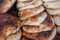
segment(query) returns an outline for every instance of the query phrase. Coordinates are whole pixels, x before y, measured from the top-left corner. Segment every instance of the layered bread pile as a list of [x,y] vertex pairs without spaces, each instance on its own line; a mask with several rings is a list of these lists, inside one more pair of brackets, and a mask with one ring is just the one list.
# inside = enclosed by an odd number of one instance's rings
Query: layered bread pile
[[[16,1],[17,0],[0,0],[0,40],[20,40],[21,36],[20,23],[21,22],[17,19],[18,18],[13,15],[9,13],[6,13],[12,6]],[[11,10],[11,12],[12,12],[12,11]]]
[[[43,7],[43,2],[40,0],[17,0],[18,4],[17,2],[17,7],[19,11],[18,15],[19,17],[20,22],[21,20],[22,32],[22,39],[20,40],[50,40],[54,39],[54,38],[56,34],[56,29],[52,16],[48,14],[45,10],[44,5]],[[46,1],[47,1],[48,0],[46,0]],[[53,0],[51,0],[51,1],[52,1]]]
[[60,33],[60,0],[43,0],[44,4],[45,7],[48,13],[53,16],[54,21],[57,27],[57,32]]
[[[60,0],[0,0],[0,40],[57,40],[54,38],[56,34],[56,27],[57,27],[57,32],[60,33]],[[16,15],[14,10],[14,13],[11,13],[9,11],[10,8],[12,9],[11,12],[13,12],[12,10],[14,9],[15,10],[16,9],[18,12],[17,12],[17,16],[13,16]],[[17,2],[13,8],[11,8],[15,2]],[[11,14],[14,14],[14,15]],[[57,35],[56,38],[57,38]],[[17,6],[17,7],[16,6]],[[15,8],[14,7],[15,7]],[[17,8],[17,9],[16,8]],[[17,10],[18,9],[18,10]],[[17,17],[18,16],[18,17]],[[56,25],[55,24],[56,24]],[[59,40],[60,40],[60,39]]]

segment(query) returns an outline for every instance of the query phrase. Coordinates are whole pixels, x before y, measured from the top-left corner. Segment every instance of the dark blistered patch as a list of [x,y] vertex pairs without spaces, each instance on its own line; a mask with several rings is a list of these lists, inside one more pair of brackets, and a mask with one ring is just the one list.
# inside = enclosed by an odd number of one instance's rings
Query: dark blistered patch
[[39,36],[37,36],[38,38],[43,37],[49,37],[50,33],[50,31],[46,31],[38,33]]
[[0,4],[1,3],[5,0],[0,0]]
[[16,24],[12,21],[7,21],[6,24],[9,25],[14,25]]
[[47,32],[43,32],[43,36],[46,37],[50,35],[50,31],[45,31]]
[[0,22],[0,30],[4,30],[3,29],[6,24],[5,22]]
[[52,21],[50,15],[47,17],[47,20],[51,25]]
[[60,34],[58,32],[53,40],[60,40]]
[[50,15],[49,14],[45,20],[44,20],[43,24],[45,24],[50,27],[51,27],[53,23]]
[[15,17],[9,14],[2,14],[4,15],[0,15],[0,30],[4,30],[3,29],[8,27],[6,26],[11,26],[9,27],[14,26],[16,27],[16,21],[17,21]]

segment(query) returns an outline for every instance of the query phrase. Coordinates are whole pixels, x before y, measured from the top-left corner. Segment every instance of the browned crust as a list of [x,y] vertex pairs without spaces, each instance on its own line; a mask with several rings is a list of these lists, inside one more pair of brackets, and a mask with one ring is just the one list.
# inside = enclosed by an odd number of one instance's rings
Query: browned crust
[[17,0],[18,3],[21,2],[25,4],[25,5],[31,3],[29,4],[36,2],[36,0],[21,0],[23,1]]
[[23,36],[21,40],[32,40],[34,39],[30,39],[24,36]]
[[7,40],[12,40],[16,38],[19,39],[21,39],[21,34],[22,36],[21,31],[22,30],[18,30],[17,32],[9,35],[4,39]]
[[55,25],[53,19],[51,15],[48,15],[47,17],[42,24],[49,26],[47,27],[53,28]]
[[[26,19],[32,16],[34,12],[38,10],[44,6],[39,6],[34,8],[28,9],[26,9],[19,12],[19,16],[20,20],[22,20]],[[23,19],[23,18],[24,18],[25,19]]]
[[[9,10],[12,5],[12,4],[15,2],[11,3],[12,0],[3,0],[2,4],[1,2],[0,5],[0,14],[3,13],[4,13]],[[11,4],[11,5],[10,6],[10,4]]]
[[[47,17],[44,21],[43,23],[40,24],[44,25],[42,29],[40,28],[40,25],[39,26],[31,26],[29,25],[29,26],[28,25],[24,25],[22,27],[25,32],[32,31],[34,32],[34,30],[38,32],[44,31],[44,29],[49,28],[49,29],[47,29],[48,30],[50,29],[51,30],[54,27],[54,22],[51,16],[49,15]],[[35,29],[33,30],[33,29]]]
[[[37,22],[38,20],[37,21],[38,18],[43,16],[43,15],[48,13],[45,12],[41,12],[43,13],[40,13],[36,15],[31,17],[30,20],[33,22]],[[28,19],[27,18],[27,20],[28,20]]]
[[48,40],[48,39],[52,33],[54,31],[52,30],[48,31],[45,31],[37,33],[28,33],[24,31],[22,31],[23,36],[28,37],[26,38],[30,38],[36,40]]
[[16,21],[18,21],[17,18],[10,14],[2,14],[4,15],[0,15],[0,40],[2,37],[2,39],[6,37],[7,36],[7,32],[11,32],[15,30],[18,26],[18,22]]
[[60,34],[58,32],[53,40],[60,40]]

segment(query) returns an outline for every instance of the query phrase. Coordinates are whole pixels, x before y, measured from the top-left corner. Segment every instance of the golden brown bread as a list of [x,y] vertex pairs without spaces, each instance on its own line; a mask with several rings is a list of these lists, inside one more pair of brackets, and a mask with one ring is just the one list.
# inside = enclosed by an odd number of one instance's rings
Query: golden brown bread
[[30,38],[36,40],[51,40],[55,37],[56,33],[56,28],[53,29],[49,31],[44,31],[37,33],[28,33],[24,31],[22,31],[23,36],[28,37],[26,38]]
[[17,0],[17,7],[20,7],[18,8],[26,6],[35,2],[37,0]]
[[19,31],[18,31],[15,33],[11,34],[8,36],[7,36],[5,40],[21,40],[21,34],[22,36],[21,31],[20,29]]
[[27,20],[22,21],[22,23],[20,24],[27,25],[32,25],[36,26],[34,25],[38,26],[45,20],[48,15],[46,12],[41,12],[43,13],[40,13],[27,19]]
[[18,13],[20,20],[24,20],[28,18],[38,14],[44,11],[44,7],[43,6],[39,6],[34,8],[22,10]]
[[17,3],[17,7],[19,11],[22,10],[33,8],[37,7],[38,6],[42,5],[42,1],[41,0],[37,0],[37,1],[28,5],[21,7],[20,6],[20,2]]
[[0,4],[0,14],[7,12],[15,2],[17,0],[0,0],[1,1]]
[[54,22],[51,16],[49,15],[48,15],[43,22],[38,25],[23,25],[22,27],[24,31],[30,33],[34,33],[44,31],[51,30],[54,26]]
[[4,38],[6,38],[9,34],[14,33],[19,30],[20,27],[18,21],[16,17],[10,14],[2,14],[4,15],[0,15],[0,40],[4,40]]

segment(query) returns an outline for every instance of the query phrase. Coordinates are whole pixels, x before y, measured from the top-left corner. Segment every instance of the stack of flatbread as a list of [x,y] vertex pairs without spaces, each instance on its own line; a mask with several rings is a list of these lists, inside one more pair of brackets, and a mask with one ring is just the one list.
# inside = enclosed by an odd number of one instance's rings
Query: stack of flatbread
[[24,1],[20,0],[17,0],[18,4],[17,2],[17,7],[19,11],[18,16],[19,14],[19,20],[21,21],[22,31],[22,39],[20,40],[51,40],[55,37],[56,33],[56,27],[55,27],[53,19],[51,15],[47,14],[48,13],[44,11],[45,9],[43,5],[42,6],[43,2],[40,0],[22,0]]
[[51,15],[52,15],[56,25],[57,25],[57,32],[60,33],[60,0],[42,0],[44,3],[45,8],[46,7],[47,12]]

